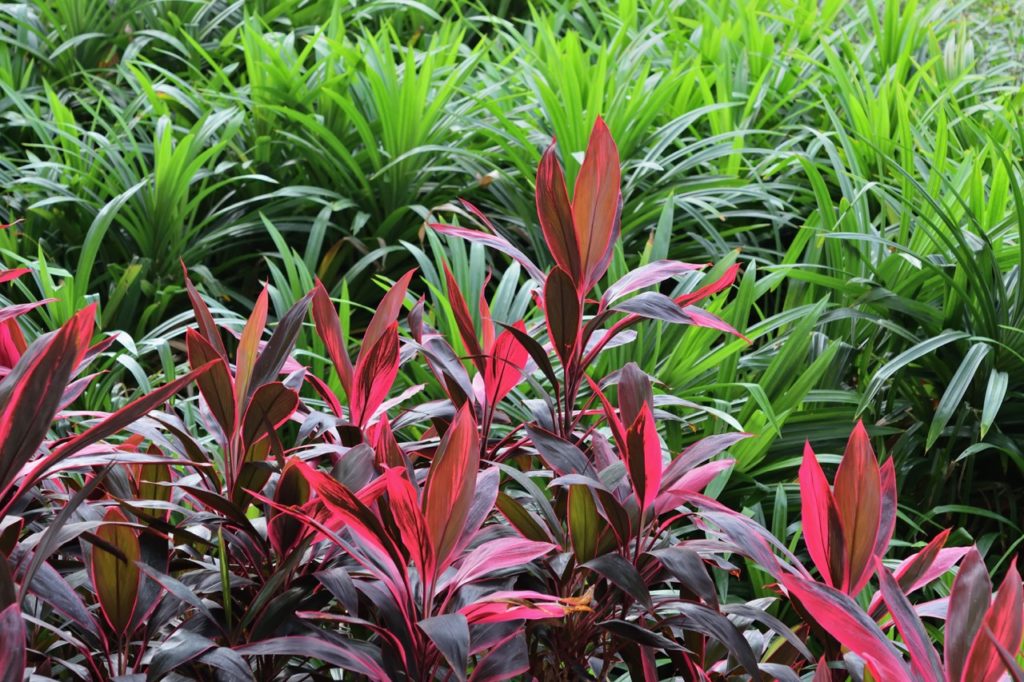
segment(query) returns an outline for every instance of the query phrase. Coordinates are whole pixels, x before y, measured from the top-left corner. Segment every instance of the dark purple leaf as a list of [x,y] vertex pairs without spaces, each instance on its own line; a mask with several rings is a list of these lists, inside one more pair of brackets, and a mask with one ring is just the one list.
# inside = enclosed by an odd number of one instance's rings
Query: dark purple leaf
[[466,617],[458,613],[437,616],[421,620],[417,625],[431,640],[447,661],[455,678],[461,681],[466,680],[466,672],[470,641],[470,634]]

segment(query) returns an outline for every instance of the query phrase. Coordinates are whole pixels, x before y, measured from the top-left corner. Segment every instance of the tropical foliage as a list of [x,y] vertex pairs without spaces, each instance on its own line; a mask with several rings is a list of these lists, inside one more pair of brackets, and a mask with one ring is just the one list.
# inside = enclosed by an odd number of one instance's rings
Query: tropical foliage
[[785,1],[416,2],[316,0],[102,2],[62,0],[0,4],[0,174],[5,196],[0,218],[0,496],[0,676],[5,679],[575,679],[1022,680],[1021,526],[1016,493],[1024,477],[1021,425],[1024,185],[1019,14],[997,3]]

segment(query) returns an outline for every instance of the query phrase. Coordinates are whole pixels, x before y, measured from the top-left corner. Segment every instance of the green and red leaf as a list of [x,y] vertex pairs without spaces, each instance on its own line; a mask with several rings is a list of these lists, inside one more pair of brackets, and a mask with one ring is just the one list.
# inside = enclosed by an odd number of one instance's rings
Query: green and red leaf
[[100,539],[119,552],[119,556],[96,544],[92,549],[91,572],[92,582],[102,611],[108,623],[118,635],[123,635],[137,606],[140,578],[140,571],[137,564],[141,557],[140,543],[136,533],[128,524],[128,520],[118,508],[112,507],[105,514],[96,534]]

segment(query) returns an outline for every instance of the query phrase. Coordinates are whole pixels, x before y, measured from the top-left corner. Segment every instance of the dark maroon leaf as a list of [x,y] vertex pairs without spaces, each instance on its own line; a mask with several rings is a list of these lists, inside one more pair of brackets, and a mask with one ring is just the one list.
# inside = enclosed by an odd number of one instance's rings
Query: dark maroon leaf
[[676,546],[654,550],[650,553],[657,558],[677,581],[700,598],[708,605],[713,608],[718,609],[718,602],[717,591],[704,562],[696,552],[681,546]]
[[620,637],[644,646],[667,651],[682,651],[685,647],[652,630],[632,622],[619,619],[612,619],[598,623],[599,626]]
[[631,597],[649,609],[653,609],[650,593],[643,579],[635,566],[618,554],[610,553],[595,558],[582,564],[585,567],[601,575]]
[[5,682],[19,682],[24,679],[26,660],[25,629],[20,606],[15,602],[0,610],[0,670],[3,674],[0,678]]
[[304,296],[285,313],[278,322],[274,331],[256,361],[247,395],[238,398],[246,401],[255,389],[276,379],[289,356],[294,346],[313,295],[312,291]]
[[470,682],[502,682],[515,679],[529,670],[529,657],[525,637],[521,632],[516,631],[493,647],[489,653],[476,665],[470,678]]
[[537,213],[545,241],[557,265],[566,272],[577,285],[583,285],[580,250],[563,172],[555,153],[556,144],[553,140],[542,156],[537,172],[535,197]]
[[597,475],[585,454],[577,447],[541,427],[528,425],[526,431],[541,457],[550,468],[560,475],[571,474],[580,474],[597,480]]
[[378,680],[389,679],[381,664],[379,651],[371,645],[354,641],[347,641],[343,643],[321,639],[311,636],[302,635],[298,636],[279,637],[236,647],[235,651],[244,656],[291,656],[318,659],[337,667]]
[[550,339],[556,353],[564,366],[569,366],[572,362],[578,346],[582,319],[582,303],[574,283],[566,272],[556,267],[549,274],[544,287],[544,310]]
[[971,646],[982,624],[991,600],[992,588],[988,573],[978,549],[972,548],[961,563],[959,571],[955,579],[950,593],[946,631],[944,657],[947,672],[950,680],[962,680]]
[[469,653],[470,637],[468,623],[464,615],[457,613],[437,616],[421,620],[417,625],[431,640],[447,661],[455,678],[462,681],[466,680],[466,670]]
[[942,680],[944,675],[939,656],[931,644],[931,640],[920,619],[893,576],[878,558],[876,562],[881,591],[886,604],[911,656],[911,666],[923,680]]

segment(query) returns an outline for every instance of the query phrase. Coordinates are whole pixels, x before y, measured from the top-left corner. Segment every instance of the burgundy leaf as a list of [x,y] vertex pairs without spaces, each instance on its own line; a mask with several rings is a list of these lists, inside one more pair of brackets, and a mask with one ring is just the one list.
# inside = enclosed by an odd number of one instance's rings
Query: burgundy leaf
[[63,398],[64,391],[78,362],[87,349],[93,330],[96,305],[91,305],[75,315],[57,332],[39,337],[26,352],[0,385],[0,497],[25,465],[33,458],[44,439]]
[[460,409],[451,426],[442,439],[427,476],[423,494],[423,508],[438,567],[438,574],[451,562],[451,554],[466,522],[472,501],[479,468],[479,438],[472,412],[467,404]]
[[911,664],[913,668],[923,680],[941,680],[944,674],[938,655],[932,645],[928,634],[923,624],[893,576],[878,559],[876,563],[882,595],[911,656]]
[[593,127],[584,159],[576,179],[571,210],[580,251],[580,260],[584,277],[582,292],[589,291],[601,278],[607,269],[613,244],[619,235],[621,205],[622,201],[620,187],[620,163],[617,148],[603,119],[599,115]]
[[355,369],[354,393],[350,397],[350,404],[353,422],[360,426],[366,425],[389,392],[398,373],[399,365],[399,344],[397,323],[393,323],[383,331],[372,348],[360,353]]
[[652,286],[672,277],[688,272],[701,269],[707,266],[668,260],[659,260],[647,264],[631,271],[611,285],[606,289],[602,297],[602,304],[607,305],[627,295],[644,288]]
[[985,615],[982,624],[982,631],[976,635],[968,653],[962,677],[963,682],[996,682],[1004,677],[1006,666],[1000,655],[996,644],[1008,651],[1019,652],[1024,631],[1024,594],[1022,594],[1022,581],[1014,560]]
[[447,661],[455,678],[461,681],[466,681],[466,670],[469,656],[470,634],[467,619],[462,613],[440,615],[422,620],[417,625],[431,640]]
[[555,153],[555,141],[545,151],[539,164],[536,181],[536,208],[545,241],[553,256],[557,265],[569,275],[570,279],[578,285],[582,285],[580,248],[574,223],[572,209],[569,202],[564,175]]
[[210,412],[227,437],[231,438],[237,430],[236,397],[234,385],[228,364],[200,334],[191,328],[186,333],[186,345],[190,367],[194,369],[212,363],[210,370],[197,378],[197,384]]
[[446,263],[443,263],[449,302],[453,313],[460,336],[471,360],[482,375],[485,370],[485,363],[484,352],[480,345],[469,308],[459,286]]
[[249,449],[260,439],[274,432],[292,416],[299,404],[298,395],[278,381],[262,385],[256,389],[251,398],[242,420],[242,440],[244,449]]
[[654,503],[661,485],[662,473],[662,451],[655,421],[649,405],[644,403],[635,421],[629,428],[626,435],[627,443],[626,463],[629,471],[631,481],[642,511],[644,511]]
[[268,289],[265,284],[244,327],[240,339],[236,354],[236,371],[235,384],[238,395],[243,396],[249,395],[249,389],[260,343],[266,326],[268,311]]
[[[497,338],[487,359],[484,381],[489,405],[497,405],[523,378],[523,374],[529,355],[515,333],[506,328]],[[526,334],[525,326],[522,321],[518,321],[512,327],[522,334]]]
[[582,316],[582,304],[575,285],[568,274],[560,268],[556,267],[549,274],[544,287],[544,310],[549,336],[553,346],[564,367],[570,366],[574,359],[579,345]]
[[344,342],[340,320],[336,309],[324,285],[317,279],[314,289],[312,301],[312,312],[317,333],[323,341],[338,374],[343,388],[347,394],[351,394],[352,380],[354,369],[346,348]]
[[848,586],[843,586],[854,596],[864,587],[874,570],[875,551],[882,522],[882,500],[881,477],[876,457],[862,422],[858,421],[849,439],[835,478],[833,494],[842,525],[848,571]]
[[139,540],[134,530],[128,526],[128,520],[117,507],[110,507],[103,518],[104,523],[97,529],[96,534],[100,539],[120,552],[123,558],[109,552],[98,544],[92,549],[91,576],[96,595],[106,620],[118,635],[124,635],[136,607],[140,580],[140,571],[137,564],[141,556]]
[[815,567],[830,586],[844,589],[846,580],[845,549],[840,518],[833,495],[826,478],[809,443],[805,443],[803,459],[799,472],[801,503],[801,518],[805,543]]
[[950,593],[947,619],[944,655],[948,682],[960,682],[965,679],[966,665],[970,648],[980,629],[990,604],[992,591],[991,582],[978,549],[971,547],[961,564]]
[[297,339],[303,320],[306,315],[313,292],[311,291],[294,304],[279,320],[270,338],[263,347],[255,363],[247,393],[238,397],[247,399],[256,388],[276,379],[288,359]]
[[501,236],[487,233],[477,230],[463,228],[450,225],[433,223],[428,227],[440,233],[461,238],[471,242],[483,244],[508,255],[521,264],[533,280],[541,284],[546,280],[545,275],[525,254]]
[[0,610],[0,668],[3,680],[13,682],[23,680],[25,676],[26,656],[26,647],[25,643],[26,635],[21,609],[18,603],[13,603]]
[[835,639],[867,662],[876,678],[888,682],[911,682],[912,676],[897,651],[881,630],[860,608],[851,598],[836,589],[783,572],[782,581],[788,592],[800,602],[811,616]]
[[491,573],[508,568],[525,565],[556,548],[553,544],[546,542],[536,542],[528,539],[511,537],[513,538],[501,538],[483,543],[471,551],[462,562],[452,581],[452,586],[456,588]]

